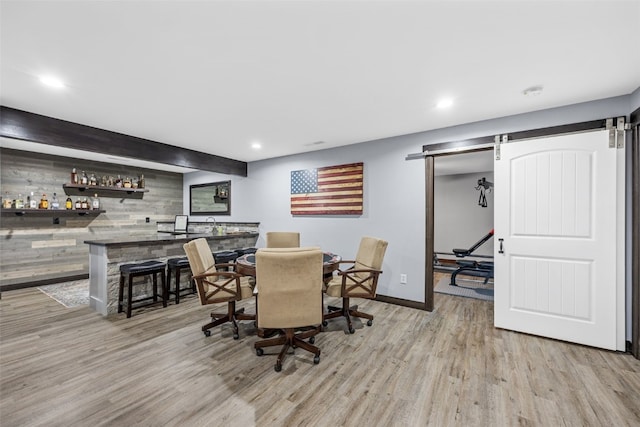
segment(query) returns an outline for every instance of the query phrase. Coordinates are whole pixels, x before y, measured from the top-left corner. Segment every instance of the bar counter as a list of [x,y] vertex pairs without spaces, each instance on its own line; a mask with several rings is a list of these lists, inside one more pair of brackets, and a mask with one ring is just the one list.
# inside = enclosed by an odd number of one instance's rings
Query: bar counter
[[[120,239],[96,240],[87,240],[83,242],[89,245],[89,273],[90,307],[104,316],[117,313],[117,303],[120,274],[119,267],[123,264],[142,262],[152,260],[165,261],[170,258],[186,256],[183,247],[184,243],[197,238],[203,238],[207,239],[212,252],[255,246],[259,234],[254,232],[246,232],[217,235],[209,233],[192,233],[175,235],[168,233],[161,232],[156,235],[127,236]],[[134,297],[150,292],[150,281],[145,285],[136,285]]]

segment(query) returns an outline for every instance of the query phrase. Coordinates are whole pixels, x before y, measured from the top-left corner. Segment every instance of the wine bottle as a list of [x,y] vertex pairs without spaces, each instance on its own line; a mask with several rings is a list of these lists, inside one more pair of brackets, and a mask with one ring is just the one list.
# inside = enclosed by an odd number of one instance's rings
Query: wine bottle
[[76,168],[73,168],[71,174],[71,184],[78,184],[78,176],[76,170]]
[[65,208],[68,210],[72,210],[73,208],[73,202],[71,198],[69,196],[66,200],[65,204]]

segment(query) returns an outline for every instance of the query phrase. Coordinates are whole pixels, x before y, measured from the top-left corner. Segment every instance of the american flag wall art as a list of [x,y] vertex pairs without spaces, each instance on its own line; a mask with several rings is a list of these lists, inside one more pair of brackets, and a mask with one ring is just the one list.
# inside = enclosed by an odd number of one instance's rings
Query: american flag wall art
[[325,167],[315,169],[291,171],[291,215],[361,215],[363,208],[363,162]]

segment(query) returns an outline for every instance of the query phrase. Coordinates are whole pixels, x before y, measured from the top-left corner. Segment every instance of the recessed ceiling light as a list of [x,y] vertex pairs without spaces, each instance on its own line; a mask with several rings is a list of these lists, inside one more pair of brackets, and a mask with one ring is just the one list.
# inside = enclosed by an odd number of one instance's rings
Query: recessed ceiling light
[[450,107],[453,105],[453,100],[450,98],[443,98],[445,99],[441,99],[436,105],[436,106],[438,109],[442,109]]
[[252,143],[251,147],[256,150],[260,149],[261,148],[261,144],[256,142],[257,143]]
[[524,96],[532,97],[537,96],[541,94],[543,90],[543,86],[539,85],[537,86],[533,86],[526,89],[522,92]]
[[62,88],[66,86],[65,85],[62,80],[58,78],[53,76],[48,75],[46,76],[41,76],[39,79],[41,83],[50,87],[58,88]]

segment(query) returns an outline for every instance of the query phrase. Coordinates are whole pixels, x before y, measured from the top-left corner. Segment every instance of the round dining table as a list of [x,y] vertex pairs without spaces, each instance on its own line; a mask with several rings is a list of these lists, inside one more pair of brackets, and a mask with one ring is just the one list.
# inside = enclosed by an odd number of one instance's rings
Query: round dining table
[[[255,253],[247,254],[241,256],[236,259],[236,271],[242,275],[256,277],[256,266]],[[330,281],[333,271],[338,269],[341,258],[340,256],[329,252],[323,252],[323,276],[325,281]]]

